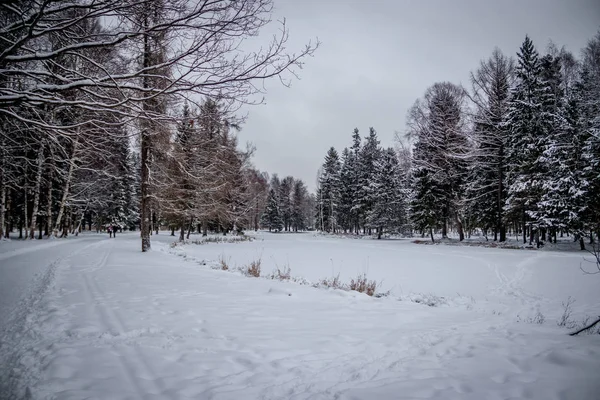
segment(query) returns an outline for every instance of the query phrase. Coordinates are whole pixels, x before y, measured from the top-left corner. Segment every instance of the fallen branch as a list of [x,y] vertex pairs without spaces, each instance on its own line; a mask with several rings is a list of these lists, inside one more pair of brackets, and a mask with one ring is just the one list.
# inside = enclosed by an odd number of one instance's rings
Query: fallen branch
[[574,336],[579,334],[580,333],[590,329],[600,322],[600,317],[597,317],[599,318],[589,325],[575,332],[569,334],[570,336]]

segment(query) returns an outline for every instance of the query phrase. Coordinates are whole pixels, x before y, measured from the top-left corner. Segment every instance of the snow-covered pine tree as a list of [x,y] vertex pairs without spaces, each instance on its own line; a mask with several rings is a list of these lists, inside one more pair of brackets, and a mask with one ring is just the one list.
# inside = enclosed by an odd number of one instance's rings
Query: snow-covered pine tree
[[306,206],[308,199],[308,191],[304,183],[301,179],[295,179],[292,195],[292,200],[291,227],[295,232],[307,229],[308,220],[306,213]]
[[494,234],[494,240],[506,241],[506,229],[504,217],[504,205],[506,197],[506,179],[507,159],[505,150],[508,132],[504,124],[507,118],[509,96],[514,80],[514,62],[511,58],[504,56],[500,50],[496,48],[487,60],[481,62],[479,68],[471,74],[472,93],[471,97],[476,108],[473,127],[473,137],[475,141],[475,148],[468,167],[469,171],[466,198],[468,209],[467,215],[474,225],[485,231],[492,229]]
[[345,232],[349,231],[352,232],[355,225],[354,213],[352,209],[355,196],[354,195],[354,187],[355,169],[354,154],[347,148],[345,148],[342,153],[340,176],[340,190],[339,213],[339,222],[341,227]]
[[590,233],[590,238],[593,239],[593,231],[596,235],[596,240],[600,239],[600,31],[590,40],[583,53],[582,67],[580,108],[581,112],[583,135],[584,135],[582,179],[585,191],[581,218],[586,230]]
[[527,35],[518,53],[518,63],[516,71],[517,83],[511,94],[510,106],[507,123],[510,130],[509,139],[507,145],[507,155],[509,162],[507,174],[508,191],[506,203],[506,209],[507,217],[514,221],[520,221],[523,234],[523,242],[527,241],[526,232],[529,228],[530,240],[533,240],[534,230],[538,228],[538,221],[533,220],[532,216],[537,212],[543,189],[543,182],[546,177],[546,167],[540,163],[544,144],[544,136],[546,130],[541,119],[542,103],[541,68],[538,53],[530,39]]
[[357,235],[360,231],[361,223],[364,223],[364,212],[362,200],[360,196],[361,191],[360,182],[361,173],[359,163],[362,140],[358,128],[354,128],[352,136],[352,145],[350,149],[351,159],[349,156],[348,163],[347,180],[350,181],[348,189],[352,198],[351,202],[352,206],[350,212],[350,216],[353,230]]
[[279,205],[284,225],[284,230],[286,231],[290,230],[292,221],[292,214],[293,210],[292,205],[292,194],[294,186],[294,178],[291,176],[286,176],[281,182],[279,189]]
[[417,100],[410,113],[408,122],[412,135],[416,140],[413,163],[415,186],[412,209],[418,214],[412,219],[421,230],[439,225],[442,229],[442,237],[447,237],[448,224],[454,221],[461,241],[464,237],[463,220],[464,185],[466,173],[467,156],[470,150],[470,145],[467,139],[465,129],[465,93],[462,87],[447,82],[435,84],[427,90],[422,101]]
[[540,116],[545,131],[543,152],[540,156],[540,164],[547,166],[549,172],[542,184],[542,192],[538,210],[532,214],[541,230],[541,239],[544,240],[548,229],[550,240],[556,240],[556,235],[559,229],[563,230],[572,228],[572,224],[570,220],[573,215],[576,193],[573,189],[577,188],[577,161],[581,156],[581,146],[577,145],[579,133],[577,127],[577,113],[575,101],[569,102],[569,115],[567,116],[567,107],[565,96],[565,87],[562,80],[561,63],[560,59],[549,54],[541,58],[541,91],[542,107]]
[[372,209],[374,198],[370,187],[376,172],[376,164],[381,156],[382,152],[374,127],[369,127],[369,134],[365,139],[364,144],[360,150],[356,165],[358,186],[356,196],[358,209],[364,219],[363,226],[366,222],[366,216]]
[[320,210],[323,230],[334,233],[338,230],[339,226],[338,220],[339,216],[340,180],[340,174],[341,166],[338,154],[335,148],[331,147],[328,151],[322,169],[322,173],[319,180],[318,209]]
[[396,230],[405,223],[406,211],[406,207],[405,200],[402,196],[398,158],[393,148],[387,148],[376,162],[376,172],[370,184],[373,195],[372,207],[367,214],[366,222],[368,227],[376,229],[377,233],[377,238],[380,239],[384,231],[389,231]]
[[270,188],[269,194],[266,207],[264,212],[261,218],[261,225],[267,227],[268,227],[269,231],[281,231],[283,228],[283,220],[282,220],[278,202],[278,197],[274,188]]

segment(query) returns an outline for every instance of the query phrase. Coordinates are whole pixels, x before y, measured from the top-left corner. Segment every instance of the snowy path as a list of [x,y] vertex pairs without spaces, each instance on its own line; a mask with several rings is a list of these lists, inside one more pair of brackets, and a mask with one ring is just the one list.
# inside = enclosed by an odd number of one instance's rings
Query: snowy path
[[[600,367],[600,338],[593,336],[570,338],[554,324],[540,325],[515,322],[514,315],[480,312],[467,307],[451,306],[434,308],[391,298],[375,299],[364,295],[244,277],[232,273],[213,270],[168,254],[168,247],[155,241],[152,253],[140,254],[137,234],[129,234],[113,240],[89,240],[57,259],[37,285],[38,289],[26,302],[23,315],[2,338],[0,350],[0,398],[20,398],[29,386],[29,396],[34,399],[460,399],[593,399],[600,388],[595,375]],[[495,263],[481,264],[483,277],[493,276],[498,295],[507,305],[528,304],[531,294],[520,285],[544,256],[532,255],[509,271]],[[210,253],[211,245],[196,247]],[[356,245],[350,242],[343,252]]]
[[18,240],[0,242],[0,327],[6,326],[11,314],[17,311],[19,300],[30,291],[35,284],[47,271],[50,266],[58,260],[87,244],[106,238],[104,235],[83,235],[65,240],[22,241]]

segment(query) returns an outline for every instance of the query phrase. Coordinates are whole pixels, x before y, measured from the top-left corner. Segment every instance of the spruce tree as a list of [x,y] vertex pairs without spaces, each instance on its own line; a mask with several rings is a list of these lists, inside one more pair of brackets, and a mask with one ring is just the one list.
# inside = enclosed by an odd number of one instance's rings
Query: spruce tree
[[320,203],[318,205],[321,215],[322,227],[325,231],[335,233],[339,226],[339,211],[340,189],[340,172],[341,166],[338,154],[335,148],[331,147],[326,155],[322,170],[322,174],[319,180],[319,196],[316,200]]
[[395,152],[392,148],[388,148],[382,155],[376,164],[376,171],[370,186],[373,197],[372,207],[367,216],[367,226],[371,227],[376,229],[379,240],[384,231],[397,229],[404,223],[405,217],[405,204],[401,190],[400,177],[398,160]]
[[269,231],[275,230],[276,231],[281,231],[283,228],[283,220],[282,220],[278,202],[278,197],[275,191],[275,189],[271,188],[269,194],[266,207],[264,212],[261,218],[261,225],[268,227]]
[[367,215],[372,209],[374,200],[370,185],[376,173],[376,163],[378,162],[382,152],[379,143],[375,129],[372,126],[369,130],[369,135],[365,138],[365,142],[360,150],[357,162],[357,178],[358,186],[356,195],[357,197],[357,205],[364,223]]
[[355,169],[354,154],[346,147],[342,153],[340,176],[340,194],[339,211],[341,228],[345,231],[353,231],[355,223],[354,213],[352,209],[354,197],[354,178],[355,174],[354,167]]
[[510,130],[510,134],[507,146],[507,155],[509,159],[509,165],[507,173],[508,191],[506,203],[506,212],[511,219],[521,221],[523,233],[523,241],[526,242],[526,229],[530,229],[530,240],[533,239],[534,230],[538,228],[539,222],[534,220],[543,191],[543,184],[546,170],[541,157],[545,144],[544,135],[546,131],[541,118],[542,112],[542,100],[541,69],[538,53],[530,39],[527,35],[518,53],[518,63],[516,71],[517,83],[511,94],[510,109],[507,122]]

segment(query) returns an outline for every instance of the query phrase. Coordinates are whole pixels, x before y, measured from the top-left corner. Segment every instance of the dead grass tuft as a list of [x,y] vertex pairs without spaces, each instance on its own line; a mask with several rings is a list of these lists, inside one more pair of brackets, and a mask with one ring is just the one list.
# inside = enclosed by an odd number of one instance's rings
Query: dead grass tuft
[[246,268],[245,274],[248,276],[256,277],[260,277],[261,267],[261,259],[257,259],[259,260],[252,261]]
[[291,268],[287,265],[283,267],[283,270],[278,267],[277,268],[269,277],[270,279],[282,281],[289,281],[291,278]]
[[230,270],[229,269],[229,266],[227,261],[222,257],[219,260],[219,265],[221,270],[226,271]]
[[347,290],[344,284],[341,282],[339,272],[338,275],[334,277],[330,278],[325,278],[320,281],[316,286],[323,286],[335,289],[338,289]]
[[351,279],[350,286],[349,284],[349,289],[355,291],[366,294],[370,296],[374,296],[377,286],[377,282],[374,280],[368,280],[365,274],[361,274],[355,279]]

